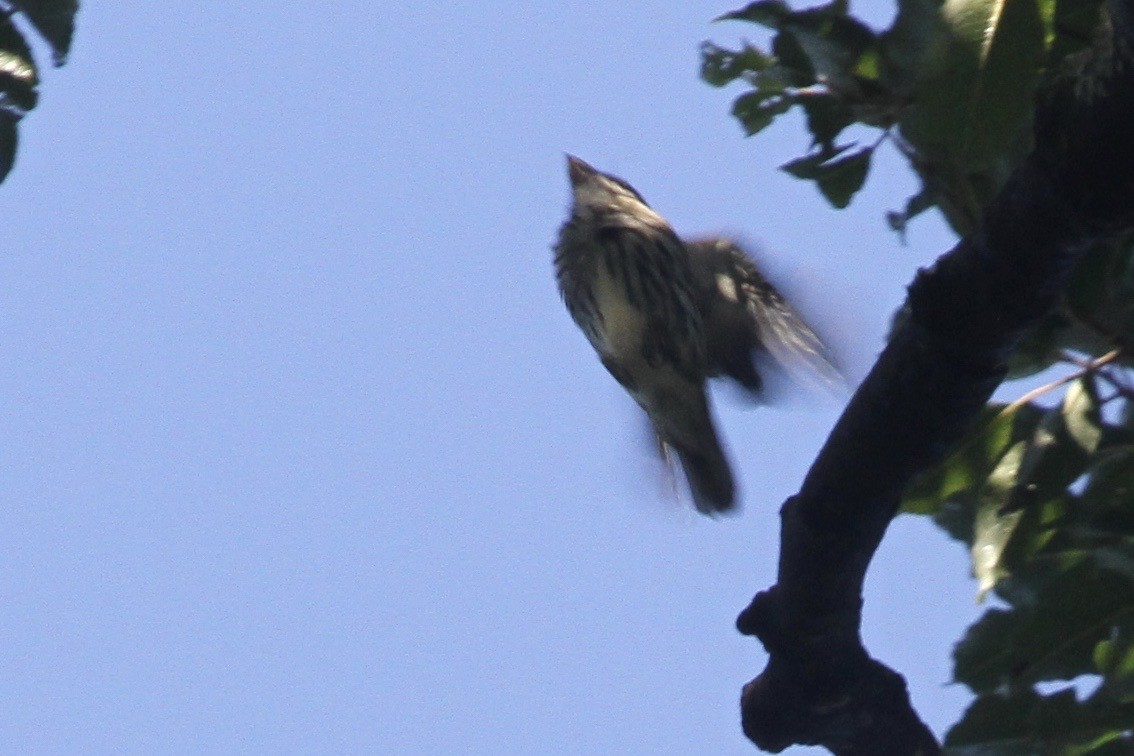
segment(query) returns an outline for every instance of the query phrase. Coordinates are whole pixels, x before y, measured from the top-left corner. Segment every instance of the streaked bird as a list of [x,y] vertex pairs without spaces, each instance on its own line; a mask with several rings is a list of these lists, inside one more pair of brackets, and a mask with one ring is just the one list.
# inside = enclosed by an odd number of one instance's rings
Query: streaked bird
[[784,363],[802,363],[823,374],[838,375],[827,359],[821,342],[759,273],[754,264],[735,243],[725,239],[703,239],[686,244],[627,181],[598,171],[577,157],[567,156],[568,174],[574,192],[570,216],[560,229],[554,259],[559,288],[569,312],[600,357],[603,364],[646,413],[666,459],[674,451],[682,467],[697,510],[710,515],[731,510],[737,502],[733,475],[715,427],[705,385],[708,378],[727,376],[758,397],[764,385],[752,359],[763,349]]

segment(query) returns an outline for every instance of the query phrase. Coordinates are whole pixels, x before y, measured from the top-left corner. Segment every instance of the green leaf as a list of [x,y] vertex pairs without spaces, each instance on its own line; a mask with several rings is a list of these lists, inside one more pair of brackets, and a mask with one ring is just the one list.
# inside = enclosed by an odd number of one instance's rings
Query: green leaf
[[894,92],[903,95],[912,94],[921,71],[921,66],[936,27],[938,12],[941,0],[902,0],[898,5],[898,12],[892,25],[879,39],[881,78],[884,84]]
[[[1017,486],[1012,492],[1007,504],[1008,509],[1025,508],[1031,510],[1044,506],[1056,506],[1051,503],[1066,494],[1068,487],[1087,472],[1092,461],[1091,456],[1073,441],[1066,424],[1066,416],[1062,408],[1044,409],[1043,416],[1030,439],[1019,471]],[[1036,513],[1046,522],[1055,518],[1055,510]],[[1032,528],[1043,527],[1043,521],[1030,524]],[[1064,513],[1065,507],[1060,505],[1057,509],[1060,517]]]
[[1047,0],[1044,4],[1044,20],[1050,52],[1047,67],[1054,71],[1066,56],[1080,51],[1090,44],[1094,31],[1098,27],[1103,0]]
[[806,86],[820,79],[828,86],[843,92],[857,91],[856,77],[869,80],[879,78],[881,65],[877,36],[868,26],[848,15],[846,2],[836,2],[796,12],[783,2],[755,2],[741,10],[726,14],[716,20],[746,20],[778,30],[773,41],[773,52],[783,65],[799,74],[793,85]]
[[791,86],[800,87],[806,87],[816,83],[816,74],[811,62],[796,36],[791,33],[780,33],[775,35],[772,42],[772,50],[779,63],[789,74],[788,82]]
[[730,12],[718,17],[713,21],[737,20],[750,22],[776,29],[782,21],[791,15],[792,11],[789,5],[782,0],[760,0],[751,3],[742,9]]
[[1075,268],[1066,295],[1067,308],[1074,317],[1079,329],[1073,336],[1083,345],[1078,349],[1086,354],[1099,354],[1111,348],[1114,342],[1128,343],[1134,335],[1134,263],[1132,259],[1133,244],[1129,234],[1096,243]]
[[836,157],[853,145],[846,145],[822,150],[818,153],[790,161],[779,167],[797,178],[816,181],[821,191],[831,204],[838,208],[845,207],[864,182],[868,169],[873,148],[864,148],[847,156]]
[[1007,379],[1014,380],[1027,377],[1051,368],[1059,355],[1063,334],[1071,325],[1065,313],[1060,310],[1055,310],[1047,315],[1035,326],[1025,333],[1020,342],[1009,357]]
[[[1073,691],[1065,690],[1045,698],[1030,690],[1022,690],[1008,696],[987,695],[977,698],[968,708],[961,719],[947,734],[944,743],[949,749],[978,746],[1003,750],[974,751],[974,753],[1034,754],[1040,746],[1039,732],[1053,715],[1059,718],[1055,721],[1070,721],[1078,704]],[[966,749],[960,753],[970,753]]]
[[1056,557],[1034,560],[1001,583],[998,593],[1009,601],[1011,609],[991,609],[968,630],[954,650],[954,678],[979,694],[1047,681],[1069,680],[1094,670],[1095,646],[1117,631],[1134,632],[1134,583],[1119,574],[1100,569],[1090,561],[1086,552],[1064,552]]
[[1114,532],[1110,529],[1092,531],[1076,528],[1073,535],[1079,536],[1076,540],[1105,541],[1105,545],[1098,545],[1093,547],[1093,559],[1100,568],[1117,573],[1134,582],[1134,538],[1127,536],[1114,541]]
[[58,67],[64,64],[69,53],[75,27],[75,18],[78,8],[78,0],[10,0],[10,4],[23,12],[52,48],[54,65]]
[[1096,668],[1101,674],[1105,674],[1110,671],[1117,662],[1118,654],[1113,641],[1109,640],[1099,641],[1093,652],[1092,658]]
[[1134,531],[1134,513],[1130,504],[1134,497],[1134,447],[1124,446],[1109,450],[1097,463],[1081,496],[1082,505],[1091,511],[1093,518],[1107,522],[1111,528],[1120,527],[1126,532]]
[[1117,337],[1100,332],[1093,324],[1089,325],[1077,319],[1072,319],[1068,327],[1060,332],[1058,344],[1061,352],[1073,352],[1085,355],[1101,356],[1113,349],[1115,338],[1121,338],[1121,328]]
[[1104,685],[1108,688],[1107,693],[1112,696],[1116,695],[1128,696],[1134,693],[1134,636],[1123,628],[1115,628],[1109,637],[1096,645],[1092,656],[1096,671],[1104,677]]
[[782,26],[781,34],[793,36],[807,57],[816,76],[839,91],[855,91],[854,77],[858,70],[861,57],[875,48],[877,41],[873,31],[852,17],[806,12],[796,14]]
[[918,476],[907,489],[903,499],[902,510],[910,513],[942,515],[944,506],[951,501],[963,503],[960,510],[968,513],[957,519],[957,510],[946,514],[946,520],[938,523],[955,537],[971,545],[976,504],[976,494],[1009,448],[1018,441],[1031,437],[1045,411],[1029,403],[1020,405],[990,404],[983,410],[963,444],[945,461]]
[[824,165],[855,145],[847,144],[840,146],[833,146],[828,149],[824,149],[817,153],[800,158],[794,159],[780,166],[780,169],[799,179],[814,180],[822,175]]
[[982,599],[1007,572],[1001,562],[1001,557],[1023,514],[1022,510],[1004,511],[1010,494],[1016,486],[1021,464],[1024,459],[1027,444],[1022,441],[1011,446],[1001,459],[982,487],[979,496],[979,504],[974,524],[974,537],[970,551],[974,576],[978,579],[978,600]]
[[1044,30],[1036,0],[945,0],[917,89],[915,102],[902,119],[902,133],[919,152],[946,156],[966,170],[978,170],[989,166],[1013,143],[1020,139],[1029,120],[1044,53]]
[[852,72],[858,78],[875,82],[880,78],[881,74],[880,68],[881,64],[880,52],[876,45],[872,45],[862,51],[854,65]]
[[820,94],[800,97],[796,100],[804,109],[807,119],[807,127],[812,136],[812,143],[827,151],[834,149],[834,140],[842,130],[854,122],[854,115],[850,108],[841,100],[833,96]]
[[1099,695],[1115,700],[1134,701],[1134,637],[1122,629],[1115,629],[1109,638],[1098,643],[1094,650],[1092,658],[1097,672],[1104,677],[1099,691]]
[[1079,702],[1073,689],[1065,689],[1046,696],[1025,688],[1002,694],[988,694],[978,697],[945,737],[946,752],[954,756],[1034,756],[1039,753],[1066,756],[1091,754],[1095,756],[1130,753],[1134,743],[1128,732],[1134,717],[1134,705],[1095,697]]
[[817,179],[819,188],[828,201],[835,207],[841,209],[847,206],[855,193],[860,190],[868,173],[873,150],[871,146],[856,153],[827,164],[825,173]]
[[734,103],[732,113],[740,121],[748,136],[752,136],[768,126],[776,116],[786,112],[794,102],[793,98],[779,91],[765,91],[757,90],[740,96]]
[[738,51],[733,51],[719,47],[707,41],[701,44],[701,78],[712,86],[722,87],[746,75],[766,70],[775,64],[775,58],[747,44]]
[[1070,438],[1087,454],[1093,454],[1098,448],[1102,437],[1101,420],[1097,390],[1093,377],[1088,375],[1070,384],[1066,392],[1062,408],[1062,414]]

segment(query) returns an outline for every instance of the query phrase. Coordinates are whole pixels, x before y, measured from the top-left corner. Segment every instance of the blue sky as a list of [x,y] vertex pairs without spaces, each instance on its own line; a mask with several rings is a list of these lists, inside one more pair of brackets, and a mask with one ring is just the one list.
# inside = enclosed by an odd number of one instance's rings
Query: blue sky
[[[41,104],[22,124],[20,153],[3,193],[0,406],[0,690],[0,750],[7,752],[383,752],[405,754],[750,753],[735,704],[742,685],[764,666],[761,647],[733,631],[734,615],[774,579],[780,502],[796,488],[834,420],[841,400],[754,410],[717,391],[718,414],[742,485],[743,515],[713,522],[666,498],[643,450],[636,412],[570,321],[554,287],[549,246],[566,210],[565,150],[630,180],[681,233],[731,231],[763,246],[770,271],[833,343],[853,381],[869,368],[912,273],[952,244],[937,219],[918,219],[904,248],[882,220],[915,188],[901,161],[885,150],[853,208],[836,213],[809,187],[774,169],[807,147],[797,119],[746,141],[727,111],[736,92],[713,90],[697,80],[697,43],[708,37],[730,43],[750,29],[707,21],[732,6],[676,3],[335,3],[332,7],[254,2],[241,4],[85,4],[69,65],[46,73]],[[863,631],[871,653],[908,676],[915,704],[938,733],[957,717],[966,692],[948,683],[950,646],[978,612],[963,550],[922,521],[897,520],[870,573]]]

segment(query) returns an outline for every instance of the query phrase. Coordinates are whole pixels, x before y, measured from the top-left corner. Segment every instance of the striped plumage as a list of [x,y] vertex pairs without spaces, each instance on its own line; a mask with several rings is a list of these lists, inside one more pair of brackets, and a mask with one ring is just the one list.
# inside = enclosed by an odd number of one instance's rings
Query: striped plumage
[[560,289],[570,314],[600,356],[601,361],[647,413],[660,440],[677,453],[698,510],[708,514],[732,509],[735,499],[733,477],[713,424],[705,387],[707,368],[703,317],[698,303],[699,287],[687,249],[663,218],[651,209],[633,188],[620,179],[598,172],[582,160],[568,156],[568,167],[574,198],[571,216],[561,229],[554,260]]
[[762,400],[766,394],[755,361],[765,353],[800,378],[798,368],[830,387],[843,383],[822,342],[762,275],[748,255],[731,239],[711,238],[684,242],[625,180],[599,172],[580,159],[568,156],[568,171],[573,190],[571,215],[561,228],[554,258],[559,288],[571,316],[584,333],[611,374],[623,385],[647,414],[666,457],[671,449],[680,461],[698,510],[711,515],[735,507],[735,482],[713,422],[705,385],[708,378],[728,377]]
[[704,319],[708,373],[710,377],[730,377],[758,399],[764,400],[764,382],[754,364],[766,352],[774,362],[760,360],[764,366],[784,368],[797,383],[812,383],[828,389],[841,389],[844,383],[823,342],[758,270],[749,255],[733,240],[725,238],[705,238],[686,242],[698,282],[700,308]]

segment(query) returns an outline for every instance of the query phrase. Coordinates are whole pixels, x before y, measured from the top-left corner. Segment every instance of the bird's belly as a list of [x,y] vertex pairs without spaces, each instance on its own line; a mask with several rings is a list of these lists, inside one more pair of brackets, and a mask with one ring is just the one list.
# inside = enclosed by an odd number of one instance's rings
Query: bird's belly
[[642,346],[647,326],[647,320],[644,314],[629,302],[622,286],[609,272],[604,265],[600,265],[594,284],[594,301],[601,318],[601,335],[603,343],[595,345],[598,350],[609,357],[627,361],[636,361],[642,357]]

